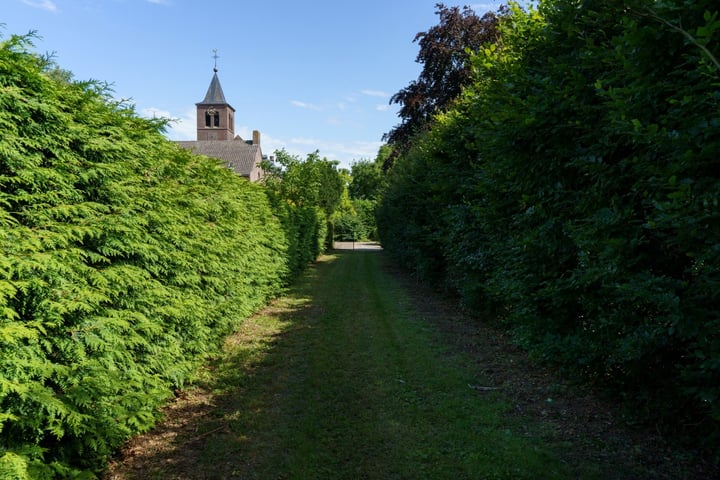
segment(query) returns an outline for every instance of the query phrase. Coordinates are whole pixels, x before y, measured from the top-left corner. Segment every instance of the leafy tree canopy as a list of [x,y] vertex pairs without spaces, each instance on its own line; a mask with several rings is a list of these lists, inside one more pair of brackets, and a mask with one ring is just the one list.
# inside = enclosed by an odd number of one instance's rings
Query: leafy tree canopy
[[328,219],[339,205],[344,186],[344,182],[340,173],[337,168],[339,162],[320,157],[318,151],[308,154],[305,160],[282,149],[275,152],[275,161],[265,161],[262,166],[266,173],[264,183],[271,192],[292,204],[300,207],[313,206],[321,208]]
[[351,199],[378,200],[382,194],[386,183],[386,178],[382,168],[383,164],[389,157],[392,149],[387,144],[380,147],[376,160],[372,161],[365,160],[354,163],[351,167],[351,182],[348,188]]

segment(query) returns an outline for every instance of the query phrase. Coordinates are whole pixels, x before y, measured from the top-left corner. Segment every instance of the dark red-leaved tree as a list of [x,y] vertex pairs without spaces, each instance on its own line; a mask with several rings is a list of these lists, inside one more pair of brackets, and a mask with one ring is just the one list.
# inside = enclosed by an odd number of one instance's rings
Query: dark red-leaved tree
[[415,61],[424,65],[419,77],[390,98],[390,103],[402,105],[399,112],[402,122],[382,137],[393,147],[394,154],[389,160],[408,149],[415,134],[426,129],[433,115],[445,109],[460,93],[463,87],[469,84],[471,80],[470,70],[467,64],[468,51],[475,51],[485,44],[497,42],[499,38],[498,23],[500,17],[508,10],[501,6],[497,13],[489,12],[480,17],[469,7],[447,7],[441,3],[437,3],[436,12],[440,19],[439,24],[424,32],[417,33],[413,41],[418,43],[421,48]]

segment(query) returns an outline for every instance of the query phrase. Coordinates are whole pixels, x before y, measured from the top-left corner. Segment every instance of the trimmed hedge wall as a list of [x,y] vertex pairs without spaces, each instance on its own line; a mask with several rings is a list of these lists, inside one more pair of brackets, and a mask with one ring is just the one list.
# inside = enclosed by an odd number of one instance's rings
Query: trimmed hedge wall
[[671,432],[691,435],[720,458],[720,62],[720,16],[716,2],[673,0],[661,2],[638,0],[627,2],[547,0],[527,13],[516,7],[502,25],[502,43],[478,51],[472,61],[477,80],[393,168],[378,220],[382,242],[402,263],[460,293],[463,303],[478,314],[501,319],[536,357],[555,363],[605,387],[637,416]]
[[[92,478],[115,448],[132,435],[149,429],[157,419],[157,407],[180,387],[200,361],[217,350],[222,339],[248,315],[279,293],[287,280],[318,252],[311,240],[293,233],[307,223],[306,212],[285,212],[278,220],[263,187],[247,182],[209,158],[192,155],[162,137],[163,122],[140,119],[129,106],[113,101],[104,85],[92,82],[77,83],[32,52],[29,37],[12,37],[0,44],[0,478],[7,479]],[[288,216],[299,216],[288,224]]]
[[322,253],[326,250],[325,243],[328,229],[324,214],[320,208],[312,206],[300,206],[292,205],[272,193],[268,192],[273,211],[280,221],[287,243],[288,273],[287,282],[291,281]]

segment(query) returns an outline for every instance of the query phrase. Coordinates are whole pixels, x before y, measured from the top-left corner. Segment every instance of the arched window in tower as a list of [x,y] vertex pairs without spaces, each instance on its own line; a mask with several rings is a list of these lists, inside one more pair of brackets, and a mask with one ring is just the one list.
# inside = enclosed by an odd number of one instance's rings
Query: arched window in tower
[[213,109],[205,111],[205,128],[218,128],[220,125],[220,117],[219,112]]

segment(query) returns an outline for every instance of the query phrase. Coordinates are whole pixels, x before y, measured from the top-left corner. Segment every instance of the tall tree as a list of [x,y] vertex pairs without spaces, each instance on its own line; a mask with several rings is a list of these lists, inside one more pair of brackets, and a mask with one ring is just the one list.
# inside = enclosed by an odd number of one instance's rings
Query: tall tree
[[[481,18],[471,7],[447,7],[441,3],[437,3],[436,12],[440,19],[439,24],[424,32],[417,33],[413,41],[418,43],[421,48],[415,61],[422,64],[423,68],[418,78],[391,97],[390,103],[401,105],[399,115],[403,121],[384,135],[384,139],[392,146],[395,154],[407,151],[415,134],[425,130],[434,114],[444,110],[460,93],[463,87],[471,83],[472,75],[467,61],[471,52],[476,51],[485,44],[496,43],[499,39],[498,23],[499,17],[507,13],[507,7],[500,7],[497,13],[487,12]],[[391,155],[386,164],[391,163],[395,155]]]

